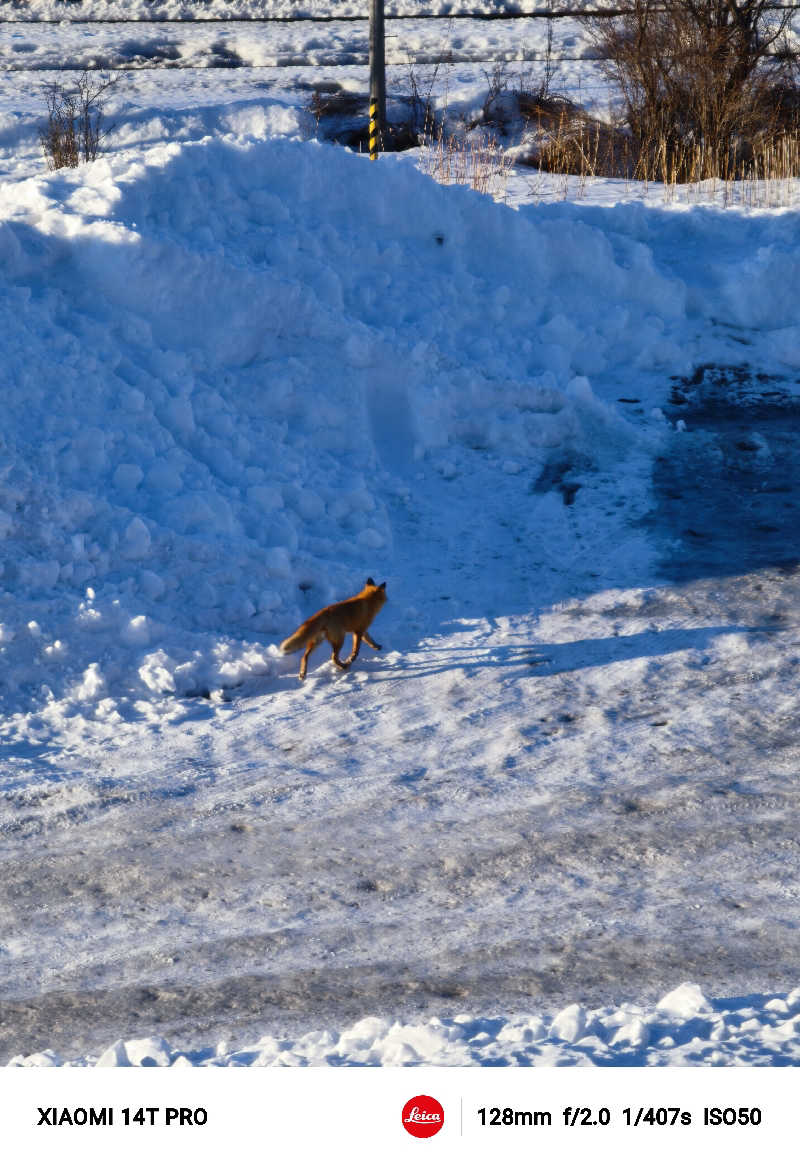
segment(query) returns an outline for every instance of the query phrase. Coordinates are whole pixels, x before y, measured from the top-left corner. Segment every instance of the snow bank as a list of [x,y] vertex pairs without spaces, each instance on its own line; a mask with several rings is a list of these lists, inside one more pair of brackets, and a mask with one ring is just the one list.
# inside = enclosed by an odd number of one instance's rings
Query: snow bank
[[[601,230],[578,222],[559,232],[461,188],[443,189],[398,160],[376,167],[340,149],[297,140],[263,138],[285,130],[285,111],[265,103],[262,117],[240,115],[219,138],[126,151],[76,170],[0,185],[0,309],[6,342],[2,374],[3,424],[0,446],[0,572],[4,704],[17,717],[9,732],[29,739],[78,714],[113,723],[141,703],[168,694],[207,694],[285,666],[272,643],[314,608],[391,566],[393,536],[383,499],[421,458],[462,445],[496,451],[537,475],[554,449],[569,448],[601,466],[635,441],[633,429],[595,395],[589,378],[621,360],[655,365],[676,351],[668,335],[684,319],[684,286],[658,270],[645,244],[613,245]],[[614,307],[598,316],[596,304],[605,297]]]
[[450,1020],[434,1018],[424,1023],[410,1024],[374,1017],[365,1018],[340,1032],[319,1029],[292,1040],[267,1036],[243,1049],[231,1050],[223,1043],[213,1050],[196,1051],[173,1048],[160,1037],[117,1041],[100,1055],[64,1060],[53,1050],[11,1058],[9,1066],[326,1066],[697,1066],[790,1065],[800,1061],[800,988],[784,996],[709,1001],[698,985],[687,983],[666,994],[653,1009],[634,1005],[589,1009],[574,1004],[556,1014],[484,1019],[462,1014]]

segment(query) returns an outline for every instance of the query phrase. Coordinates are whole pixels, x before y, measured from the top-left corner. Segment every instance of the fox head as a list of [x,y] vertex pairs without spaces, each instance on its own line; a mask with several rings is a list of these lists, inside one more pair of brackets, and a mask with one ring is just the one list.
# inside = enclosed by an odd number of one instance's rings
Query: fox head
[[369,591],[372,601],[380,607],[387,601],[386,591],[386,580],[379,585],[376,584],[372,577],[368,577],[366,582],[365,591]]

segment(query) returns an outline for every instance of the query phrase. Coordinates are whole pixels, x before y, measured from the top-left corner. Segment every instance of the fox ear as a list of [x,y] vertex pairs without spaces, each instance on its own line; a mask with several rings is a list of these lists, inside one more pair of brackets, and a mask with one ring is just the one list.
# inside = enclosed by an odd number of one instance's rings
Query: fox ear
[[375,585],[374,581],[372,577],[368,577],[366,581],[366,585],[374,587]]
[[385,581],[379,585],[379,589],[385,591],[386,587],[386,581]]

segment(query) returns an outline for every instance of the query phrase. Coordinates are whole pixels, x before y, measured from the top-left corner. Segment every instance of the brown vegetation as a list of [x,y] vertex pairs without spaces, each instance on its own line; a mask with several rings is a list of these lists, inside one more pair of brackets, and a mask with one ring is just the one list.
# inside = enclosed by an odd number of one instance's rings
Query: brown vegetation
[[775,145],[782,136],[798,134],[797,60],[786,39],[792,11],[769,8],[767,0],[632,0],[623,14],[610,18],[586,17],[583,22],[589,27],[609,78],[623,97],[625,124],[630,133],[636,173],[644,178],[662,171],[681,183],[716,177],[726,179],[740,177],[764,149]]
[[49,121],[40,129],[40,140],[49,168],[55,170],[64,167],[77,167],[81,161],[96,160],[101,139],[107,131],[102,130],[103,114],[103,97],[118,81],[117,75],[100,75],[94,80],[88,70],[84,70],[73,87],[69,88],[60,82],[52,82],[44,87]]

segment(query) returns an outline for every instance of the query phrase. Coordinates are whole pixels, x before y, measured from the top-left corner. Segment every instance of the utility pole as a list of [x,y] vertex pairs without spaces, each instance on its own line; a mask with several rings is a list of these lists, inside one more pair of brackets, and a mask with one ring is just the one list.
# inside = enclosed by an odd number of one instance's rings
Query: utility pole
[[370,88],[369,154],[371,160],[376,160],[383,145],[383,137],[386,127],[385,41],[384,28],[384,0],[370,0],[369,52]]

